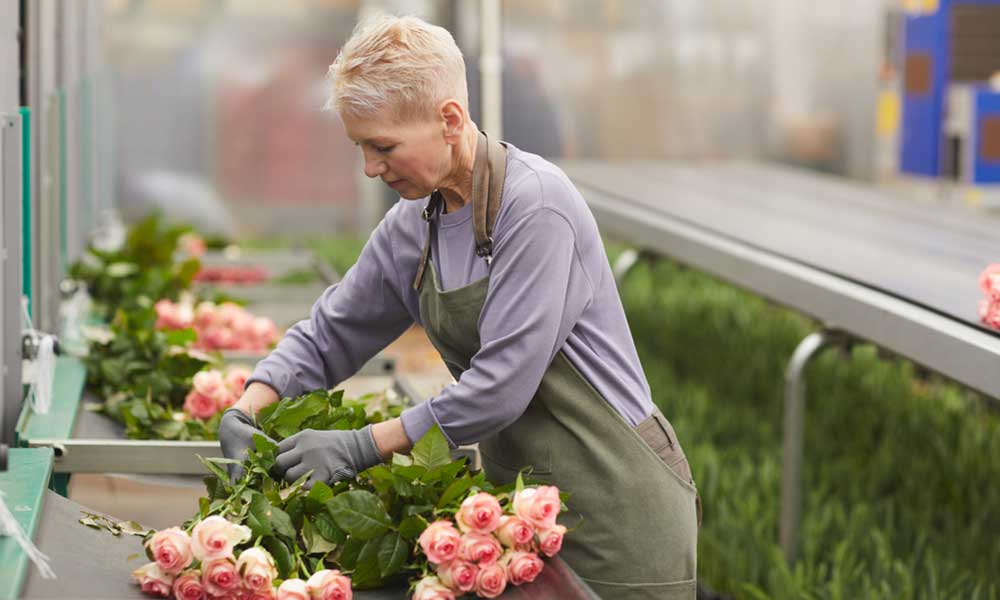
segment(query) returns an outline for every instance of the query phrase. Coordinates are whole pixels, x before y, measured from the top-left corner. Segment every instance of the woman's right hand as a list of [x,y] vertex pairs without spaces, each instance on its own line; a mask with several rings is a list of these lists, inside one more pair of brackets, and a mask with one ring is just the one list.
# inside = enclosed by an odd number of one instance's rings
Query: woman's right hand
[[[219,423],[219,430],[218,435],[222,453],[225,458],[242,461],[246,460],[248,449],[255,447],[253,438],[254,434],[259,434],[270,440],[255,424],[251,417],[241,409],[233,407],[225,411]],[[238,481],[245,473],[242,465],[229,463],[227,467],[231,483]]]

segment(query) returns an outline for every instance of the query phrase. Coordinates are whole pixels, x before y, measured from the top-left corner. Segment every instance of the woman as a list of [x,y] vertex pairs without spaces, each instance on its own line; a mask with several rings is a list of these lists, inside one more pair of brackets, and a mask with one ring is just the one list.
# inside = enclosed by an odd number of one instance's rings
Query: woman
[[291,328],[274,351],[258,364],[239,402],[223,415],[219,436],[226,457],[242,458],[255,431],[250,415],[269,403],[314,389],[335,387],[414,322],[422,325],[457,381],[437,396],[402,413],[401,417],[356,431],[303,431],[280,442],[278,470],[291,482],[311,470],[311,481],[344,479],[404,451],[437,423],[452,445],[478,442],[485,471],[492,481],[506,484],[523,468],[571,493],[571,513],[563,522],[580,527],[566,537],[561,556],[603,597],[613,599],[695,597],[697,498],[686,459],[669,423],[652,403],[595,221],[580,195],[560,169],[537,156],[487,138],[469,118],[464,61],[449,32],[415,18],[379,17],[359,25],[332,65],[330,107],[338,112],[348,135],[363,151],[366,176],[380,178],[402,197],[373,232],[356,265],[315,303],[310,318]]

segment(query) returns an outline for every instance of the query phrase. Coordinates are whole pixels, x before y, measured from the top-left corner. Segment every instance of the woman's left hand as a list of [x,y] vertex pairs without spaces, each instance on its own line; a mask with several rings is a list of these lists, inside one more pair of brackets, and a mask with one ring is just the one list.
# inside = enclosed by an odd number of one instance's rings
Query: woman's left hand
[[308,472],[313,471],[305,486],[308,490],[317,480],[329,484],[354,477],[359,473],[379,463],[381,459],[372,432],[372,426],[369,425],[359,430],[341,431],[336,430],[326,431],[306,429],[279,442],[275,471],[287,481],[294,482]]

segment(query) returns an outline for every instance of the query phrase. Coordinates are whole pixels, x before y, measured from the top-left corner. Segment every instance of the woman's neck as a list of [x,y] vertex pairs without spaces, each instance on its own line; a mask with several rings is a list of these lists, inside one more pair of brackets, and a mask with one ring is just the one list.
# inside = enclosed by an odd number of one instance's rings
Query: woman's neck
[[472,178],[478,139],[478,130],[471,120],[463,133],[462,142],[455,147],[454,151],[456,156],[455,167],[438,188],[444,200],[447,212],[454,212],[465,206],[471,198],[472,186]]

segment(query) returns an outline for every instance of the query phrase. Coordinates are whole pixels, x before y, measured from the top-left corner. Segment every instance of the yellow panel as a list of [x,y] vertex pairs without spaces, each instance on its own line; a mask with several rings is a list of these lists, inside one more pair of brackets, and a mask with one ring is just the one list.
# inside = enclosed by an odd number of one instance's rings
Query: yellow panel
[[877,133],[879,137],[891,137],[895,135],[898,129],[900,116],[900,102],[898,94],[893,91],[884,91],[879,94],[877,105]]

